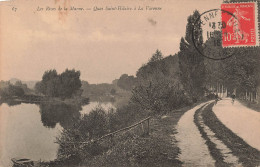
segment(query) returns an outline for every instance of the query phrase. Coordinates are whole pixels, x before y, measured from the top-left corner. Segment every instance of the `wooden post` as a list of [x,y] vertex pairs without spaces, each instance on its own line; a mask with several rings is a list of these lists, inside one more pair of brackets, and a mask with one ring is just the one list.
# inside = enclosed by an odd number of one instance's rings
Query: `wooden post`
[[142,130],[142,132],[145,136],[145,129],[144,131],[143,121],[141,124]]
[[222,93],[221,98],[225,97],[224,96],[224,85],[222,83]]
[[256,90],[256,102],[258,105],[258,92]]
[[149,135],[149,119],[151,118],[148,118],[147,122],[148,120],[148,130],[147,134]]

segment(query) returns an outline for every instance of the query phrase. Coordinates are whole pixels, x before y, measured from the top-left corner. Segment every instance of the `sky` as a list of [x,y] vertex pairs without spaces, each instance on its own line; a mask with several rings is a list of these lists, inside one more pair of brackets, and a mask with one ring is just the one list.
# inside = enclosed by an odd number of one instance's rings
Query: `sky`
[[[8,80],[12,78],[18,78],[25,81],[34,80],[40,80],[45,70],[56,69],[59,73],[63,72],[66,68],[80,70],[81,72],[81,79],[93,83],[111,83],[114,79],[118,78],[123,74],[135,75],[137,70],[144,64],[145,64],[157,49],[161,50],[164,56],[173,55],[179,51],[180,38],[184,36],[187,22],[187,17],[192,14],[195,9],[203,12],[211,9],[220,8],[221,1],[211,0],[106,0],[13,0],[0,2],[0,80]],[[105,6],[112,7],[122,6],[134,8],[144,7],[144,10],[128,11],[112,11],[102,10],[94,11],[94,8],[107,8]],[[60,6],[69,8],[73,6],[77,8],[84,8],[84,11],[46,11],[46,7],[57,8]],[[160,7],[162,10],[145,10],[146,6],[155,7]],[[44,8],[40,12],[37,9]]]

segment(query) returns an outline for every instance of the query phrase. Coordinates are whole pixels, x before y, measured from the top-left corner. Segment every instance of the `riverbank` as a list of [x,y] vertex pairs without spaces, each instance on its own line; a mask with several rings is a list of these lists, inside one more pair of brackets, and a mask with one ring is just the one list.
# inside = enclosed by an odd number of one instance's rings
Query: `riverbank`
[[62,98],[50,97],[37,95],[31,94],[29,95],[24,95],[20,97],[16,97],[18,96],[3,99],[2,97],[0,100],[0,104],[5,103],[6,103],[9,105],[15,105],[23,103],[33,103],[37,104],[44,103],[55,103],[59,104],[61,103],[70,105],[71,104],[77,104],[84,105],[89,103],[89,98],[83,97],[77,97],[61,99]]
[[[164,115],[153,116],[150,122],[150,135],[148,136],[142,133],[142,129],[146,127],[146,124],[140,126],[123,133],[117,135],[111,138],[104,139],[101,145],[110,147],[99,155],[91,156],[83,161],[76,161],[81,163],[76,166],[105,166],[109,167],[120,166],[163,166],[181,166],[182,164],[178,159],[178,155],[180,151],[176,143],[177,142],[174,136],[177,133],[175,127],[181,116],[188,110],[193,106],[190,106],[179,109],[173,110]],[[50,165],[55,167],[62,166],[73,166],[72,162],[68,162],[71,160],[60,159],[55,160],[57,161],[48,162],[41,164],[46,166]],[[83,150],[82,154],[87,150]],[[96,150],[92,147],[90,148]],[[133,124],[137,122],[133,122]]]
[[174,136],[177,133],[175,127],[180,118],[190,107],[185,107],[185,108],[174,110],[165,115],[152,118],[150,122],[150,136],[138,136],[125,138],[125,139],[120,141],[118,140],[116,145],[111,149],[107,152],[102,155],[96,157],[90,161],[84,162],[89,166],[104,166],[108,167],[121,166],[167,166],[181,166],[182,164],[178,159],[179,149],[176,144],[176,140]]

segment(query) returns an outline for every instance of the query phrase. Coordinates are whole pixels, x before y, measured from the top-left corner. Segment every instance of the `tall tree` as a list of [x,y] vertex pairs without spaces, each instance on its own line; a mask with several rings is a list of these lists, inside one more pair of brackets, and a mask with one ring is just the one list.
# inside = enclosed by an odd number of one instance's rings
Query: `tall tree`
[[201,25],[199,24],[194,24],[196,23],[200,23],[199,19],[200,15],[198,11],[195,11],[192,15],[188,17],[188,22],[186,27],[186,31],[185,38],[182,38],[180,44],[180,52],[178,53],[179,59],[180,77],[185,90],[195,101],[201,97],[203,95],[204,91],[205,66],[204,65],[204,57],[198,53],[194,46],[195,44],[197,48],[202,50],[202,46],[203,42],[202,37],[202,32]]

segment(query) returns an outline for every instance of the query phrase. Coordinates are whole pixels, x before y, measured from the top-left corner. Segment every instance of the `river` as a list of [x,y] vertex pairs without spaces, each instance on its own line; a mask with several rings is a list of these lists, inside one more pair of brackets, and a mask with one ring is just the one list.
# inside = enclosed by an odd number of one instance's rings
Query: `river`
[[107,110],[110,108],[115,108],[112,103],[105,103],[91,102],[87,105],[83,106],[72,106],[68,105],[56,104],[27,104],[23,103],[18,105],[10,106],[4,103],[0,107],[0,167],[12,166],[11,158],[19,157],[24,158],[28,158],[32,160],[36,160],[48,161],[53,160],[56,158],[59,145],[55,143],[56,138],[60,135],[63,129],[71,125],[74,119],[78,119],[81,115],[87,114],[96,107],[100,106]]

